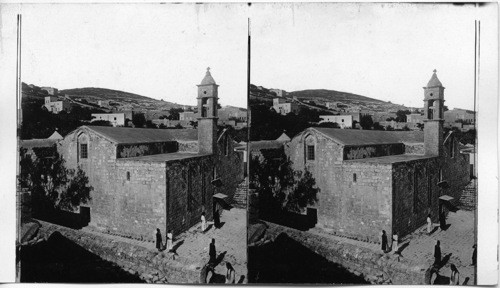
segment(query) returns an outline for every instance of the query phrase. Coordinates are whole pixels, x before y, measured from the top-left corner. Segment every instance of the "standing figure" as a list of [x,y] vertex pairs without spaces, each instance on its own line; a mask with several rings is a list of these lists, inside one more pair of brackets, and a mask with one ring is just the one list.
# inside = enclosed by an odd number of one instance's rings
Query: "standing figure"
[[387,238],[386,231],[384,230],[382,230],[381,243],[382,248],[381,246],[381,248],[383,252],[386,252],[387,250],[388,239]]
[[217,209],[215,209],[214,214],[214,224],[215,228],[219,228],[220,226],[220,217],[219,210]]
[[434,265],[439,265],[441,261],[441,253],[440,242],[438,239],[437,242],[435,246],[434,252],[434,256],[435,260]]
[[159,228],[157,228],[156,231],[156,249],[157,247],[158,251],[162,251],[161,250],[163,246],[162,243],[162,237],[161,232]]
[[392,239],[393,241],[392,245],[393,253],[397,253],[399,249],[398,244],[398,236],[396,231],[393,235]]
[[427,233],[430,234],[431,234],[432,230],[432,223],[431,216],[432,215],[428,214],[427,219]]
[[173,248],[173,236],[172,231],[173,230],[169,229],[167,235],[167,246],[166,248],[169,253]]
[[201,228],[202,232],[205,232],[206,228],[206,223],[205,212],[202,212],[201,219]]
[[216,252],[215,243],[215,239],[212,239],[212,241],[209,246],[209,254],[210,258],[209,263],[213,263],[212,264],[216,262]]
[[454,264],[451,264],[451,272],[450,281],[450,285],[459,285],[459,276],[460,274],[458,270]]
[[474,265],[475,266],[477,262],[477,246],[475,243],[472,248],[473,248],[472,259],[472,265]]
[[235,271],[232,265],[228,262],[226,262],[226,269],[227,267],[226,275],[226,279],[225,283],[228,284],[235,284]]
[[441,230],[445,230],[446,228],[446,216],[444,212],[445,211],[441,212],[439,219],[440,221],[440,226]]

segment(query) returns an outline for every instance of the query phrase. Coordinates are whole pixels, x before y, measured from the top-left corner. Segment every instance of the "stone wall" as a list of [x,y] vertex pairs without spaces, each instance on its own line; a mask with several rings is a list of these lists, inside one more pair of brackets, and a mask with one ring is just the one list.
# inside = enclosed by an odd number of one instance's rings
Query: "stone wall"
[[[318,227],[334,229],[335,234],[343,235],[366,241],[377,241],[381,230],[390,231],[392,214],[391,209],[392,202],[391,195],[392,188],[391,175],[392,171],[390,165],[381,165],[352,161],[343,161],[344,154],[342,146],[313,130],[299,137],[295,137],[286,148],[286,152],[292,162],[295,170],[309,169],[316,181],[316,185],[320,189],[316,206],[318,213]],[[304,141],[308,145],[315,145],[315,160],[305,160],[305,152]],[[356,173],[357,178],[355,184],[352,175]]]
[[[447,181],[449,187],[442,190],[444,194],[451,196],[455,198],[455,202],[460,199],[463,190],[470,181],[470,154],[466,154],[460,153],[458,142],[452,133],[449,140],[444,144],[443,151],[443,162],[442,164],[443,180]],[[450,149],[454,149],[453,153]]]
[[[217,175],[221,178],[222,186],[217,188],[215,193],[222,193],[228,195],[228,197],[232,202],[238,186],[244,179],[243,154],[238,152],[234,151],[234,144],[230,136],[226,134],[222,136],[227,138],[227,142],[223,139],[219,139],[217,146],[218,153],[217,158]],[[227,156],[223,152],[223,145],[228,145],[227,150]]]
[[393,164],[393,176],[392,180],[393,202],[393,216],[392,233],[397,232],[399,237],[403,237],[408,234],[411,233],[426,223],[427,216],[430,212],[433,221],[438,223],[438,216],[440,189],[437,185],[438,181],[439,159],[438,157],[402,162]]
[[424,155],[425,153],[425,148],[423,143],[405,143],[405,149],[404,153],[406,154],[419,155]]
[[167,162],[167,188],[166,192],[167,220],[166,225],[167,229],[172,229],[174,234],[178,234],[188,229],[199,222],[201,217],[201,213],[205,212],[207,220],[212,219],[213,211],[213,199],[212,195],[216,192],[216,188],[210,183],[213,179],[213,175],[214,157],[208,156],[193,157],[185,159],[172,161]]
[[330,237],[325,237],[298,230],[285,227],[270,223],[267,223],[269,227],[267,234],[271,233],[275,236],[284,233],[293,239],[297,241],[315,253],[334,263],[336,263],[345,268],[352,273],[363,278],[372,284],[421,285],[426,284],[426,273],[429,267],[411,261],[393,254],[378,252],[349,243],[339,241]]
[[154,239],[156,228],[160,228],[163,234],[166,229],[166,172],[165,163],[157,162],[136,161],[124,159],[121,159],[116,162],[114,177],[107,180],[109,184],[106,189],[94,197],[91,213],[91,223],[108,231],[125,236],[130,236],[134,238],[151,240]]
[[96,233],[91,233],[80,230],[75,230],[53,224],[47,222],[39,221],[42,225],[39,232],[41,237],[48,239],[52,233],[58,231],[65,237],[89,251],[108,261],[115,263],[123,269],[133,274],[137,273],[145,281],[151,283],[156,282],[155,278],[170,283],[200,283],[200,275],[201,267],[194,267],[188,266],[177,260],[173,260],[169,253],[152,250],[120,240],[112,240]]
[[[342,178],[334,191],[326,197],[327,203],[324,207],[325,215],[329,218],[330,226],[339,230],[341,234],[350,236],[362,241],[379,242],[380,235],[383,229],[390,234],[392,219],[392,172],[391,165],[386,164],[361,162],[351,161],[353,162],[346,161],[339,172]],[[335,216],[332,220],[331,215]]]
[[142,156],[158,154],[176,152],[178,149],[178,144],[174,140],[169,142],[144,143],[138,144],[117,144],[117,158],[125,158]]
[[404,144],[399,143],[397,144],[374,145],[356,146],[345,146],[343,150],[344,152],[344,160],[348,160],[368,158],[404,154],[405,150],[404,148]]

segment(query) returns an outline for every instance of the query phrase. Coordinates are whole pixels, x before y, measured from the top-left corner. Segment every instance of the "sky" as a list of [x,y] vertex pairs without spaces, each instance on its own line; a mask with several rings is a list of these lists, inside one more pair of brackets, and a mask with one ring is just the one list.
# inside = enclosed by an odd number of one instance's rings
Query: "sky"
[[120,90],[180,104],[196,105],[197,86],[203,78],[208,66],[219,87],[219,102],[223,105],[246,107],[247,81],[247,45],[248,25],[246,4],[207,4],[203,5],[189,4],[130,4],[124,5],[102,4],[92,5],[70,4],[23,4],[19,10],[23,17],[22,30],[22,80],[26,83],[63,89],[89,87],[96,87]]
[[[482,19],[482,51],[497,49],[497,38],[496,5],[491,5],[476,9],[473,5],[457,6],[449,4],[428,4],[338,3],[294,4],[253,4],[251,12],[252,59],[251,70],[251,83],[269,88],[278,88],[290,91],[309,89],[328,89],[349,92],[413,107],[423,107],[423,88],[431,78],[434,68],[445,89],[445,104],[450,108],[474,109],[474,32],[476,19]],[[497,61],[490,61],[482,54],[481,67],[485,73],[497,70]]]

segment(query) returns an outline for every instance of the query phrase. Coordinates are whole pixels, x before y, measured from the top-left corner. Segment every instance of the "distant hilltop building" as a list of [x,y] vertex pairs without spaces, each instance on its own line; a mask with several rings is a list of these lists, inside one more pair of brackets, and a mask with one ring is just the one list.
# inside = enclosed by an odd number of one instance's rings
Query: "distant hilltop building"
[[198,224],[203,211],[207,220],[212,220],[213,212],[225,202],[233,202],[236,189],[243,179],[243,164],[242,153],[235,151],[233,141],[227,130],[217,131],[217,112],[218,86],[207,69],[206,74],[198,88],[198,129],[157,129],[92,126],[82,126],[71,132],[58,144],[58,150],[65,160],[68,168],[74,169],[78,167],[84,170],[89,179],[89,183],[94,189],[91,194],[91,200],[88,205],[81,205],[80,209],[90,213],[90,227],[101,231],[139,239],[154,241],[154,231],[158,228],[164,233],[169,228],[177,235]]
[[179,120],[182,121],[197,121],[197,114],[196,116],[195,112],[189,111],[185,112],[180,112],[179,115]]
[[325,123],[329,122],[330,123],[334,123],[338,124],[339,128],[346,129],[354,128],[353,127],[353,116],[351,115],[323,115],[319,116],[321,120],[319,123]]
[[463,109],[459,109],[455,108],[456,109],[446,111],[444,112],[444,116],[445,126],[450,127],[452,127],[456,123],[460,123],[466,125],[474,125],[475,123],[475,113],[472,111],[467,110]]
[[273,104],[272,109],[273,109],[278,113],[282,115],[286,115],[290,113],[292,113],[297,114],[299,110],[299,107],[297,103],[293,102],[288,102],[284,99],[282,98],[274,98],[273,100]]
[[44,98],[44,103],[43,107],[45,107],[48,111],[53,113],[56,114],[60,113],[62,111],[69,112],[71,109],[71,104],[69,101],[65,100],[58,100],[58,97],[54,96],[48,96]]
[[49,87],[40,87],[41,90],[47,91],[48,95],[56,95],[58,94],[58,90],[57,88]]
[[424,117],[424,116],[419,113],[415,114],[410,114],[406,115],[406,122],[411,123],[423,123]]
[[277,97],[284,97],[288,94],[287,93],[285,90],[279,89],[270,89],[269,91],[273,92],[275,93]]
[[125,113],[93,113],[91,114],[92,118],[91,123],[97,121],[107,121],[111,123],[113,127],[116,127],[125,126],[125,119],[126,121]]

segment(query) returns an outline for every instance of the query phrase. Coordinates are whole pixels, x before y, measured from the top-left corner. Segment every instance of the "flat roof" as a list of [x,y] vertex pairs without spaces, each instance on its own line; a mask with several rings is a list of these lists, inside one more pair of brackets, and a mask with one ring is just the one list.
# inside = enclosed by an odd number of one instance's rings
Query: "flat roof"
[[410,143],[424,143],[424,135],[422,131],[387,131],[369,130],[347,129],[326,128],[318,127],[313,127],[308,129],[313,129],[346,146],[380,145],[381,144]]
[[196,153],[184,152],[173,152],[175,153],[170,153],[158,154],[143,156],[123,158],[118,158],[117,161],[132,161],[153,162],[165,162],[190,158],[194,158],[211,155],[211,154]]
[[415,160],[430,159],[437,157],[438,156],[420,155],[405,154],[402,154],[398,155],[394,155],[378,157],[367,158],[348,160],[344,160],[345,163],[362,163],[383,164],[390,164],[402,162],[406,162]]

